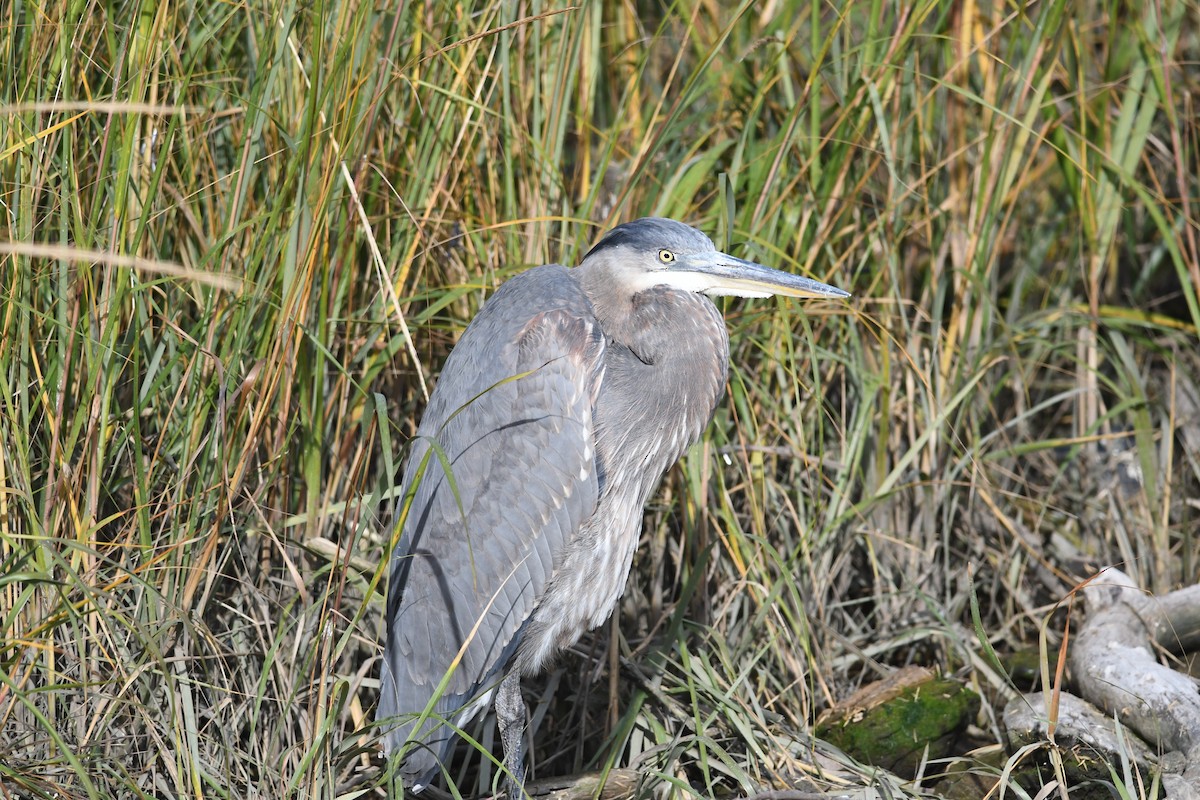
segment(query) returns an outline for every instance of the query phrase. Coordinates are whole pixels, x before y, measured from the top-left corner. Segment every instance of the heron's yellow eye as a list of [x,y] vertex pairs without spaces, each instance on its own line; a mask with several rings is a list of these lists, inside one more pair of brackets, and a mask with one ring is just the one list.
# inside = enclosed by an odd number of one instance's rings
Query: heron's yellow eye
[[662,263],[671,263],[675,261],[676,256],[672,251],[665,249],[661,249],[658,253],[658,257]]

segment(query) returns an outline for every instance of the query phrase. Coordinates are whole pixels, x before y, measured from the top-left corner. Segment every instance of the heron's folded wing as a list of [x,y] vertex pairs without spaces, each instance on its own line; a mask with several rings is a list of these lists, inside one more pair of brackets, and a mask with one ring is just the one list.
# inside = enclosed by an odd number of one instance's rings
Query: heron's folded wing
[[[583,294],[564,268],[553,266],[534,269],[505,283],[476,317],[449,358],[422,421],[407,464],[404,485],[413,498],[392,564],[389,582],[389,637],[381,692],[380,717],[421,713],[447,674],[446,691],[434,706],[436,714],[462,722],[462,709],[489,689],[516,649],[520,634],[573,534],[596,509],[599,482],[594,451],[593,406],[603,369],[604,337]],[[433,747],[424,764],[446,746],[446,733],[418,736]],[[391,747],[411,736],[412,723],[398,726],[388,737]],[[408,768],[422,768],[422,758],[410,755]]]

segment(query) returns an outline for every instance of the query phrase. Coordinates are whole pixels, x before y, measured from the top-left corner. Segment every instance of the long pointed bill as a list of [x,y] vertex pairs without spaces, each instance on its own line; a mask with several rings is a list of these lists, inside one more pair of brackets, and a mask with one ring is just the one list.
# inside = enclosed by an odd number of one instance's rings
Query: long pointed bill
[[766,297],[777,295],[799,298],[846,298],[851,296],[844,290],[810,279],[773,269],[720,252],[690,254],[658,274],[674,287],[715,296]]

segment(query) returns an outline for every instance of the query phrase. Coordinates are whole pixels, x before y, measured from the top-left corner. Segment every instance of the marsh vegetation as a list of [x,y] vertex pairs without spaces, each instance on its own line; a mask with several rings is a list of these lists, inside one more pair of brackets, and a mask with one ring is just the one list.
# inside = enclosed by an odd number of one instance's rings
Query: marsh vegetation
[[[388,497],[430,385],[456,336],[498,283],[533,264],[575,263],[607,226],[649,213],[692,222],[729,252],[852,290],[851,304],[725,301],[733,361],[726,399],[699,445],[671,472],[647,512],[644,539],[615,623],[593,633],[531,690],[536,778],[633,767],[644,794],[665,797],[740,797],[774,787],[872,785],[897,795],[939,795],[951,771],[1033,797],[1009,767],[1045,758],[1044,786],[1057,778],[1052,744],[1009,750],[1000,717],[1014,693],[1070,686],[1065,658],[1082,612],[1075,591],[1102,565],[1117,564],[1142,591],[1161,594],[1196,582],[1200,560],[1200,9],[1192,2],[883,3],[431,3],[15,2],[0,5],[0,781],[8,797],[378,797],[382,781],[371,723],[381,645]],[[819,712],[906,665],[924,666],[973,689],[981,703],[955,748],[901,776],[859,765],[810,736]],[[1153,771],[1138,774],[1113,758],[1101,779],[1130,797],[1162,796]],[[485,791],[495,770],[477,753],[453,779],[464,796]],[[1068,780],[1058,796],[1084,796]]]

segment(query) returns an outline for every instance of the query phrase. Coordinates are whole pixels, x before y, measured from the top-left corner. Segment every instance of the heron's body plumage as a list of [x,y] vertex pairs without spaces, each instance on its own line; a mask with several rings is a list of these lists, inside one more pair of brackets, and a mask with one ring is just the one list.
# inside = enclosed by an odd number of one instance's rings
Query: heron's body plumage
[[[538,671],[546,660],[607,618],[623,589],[640,532],[643,505],[659,479],[701,433],[723,392],[728,354],[727,333],[713,303],[694,294],[656,287],[631,298],[633,315],[664,324],[677,314],[692,328],[697,310],[703,335],[689,341],[622,341],[622,326],[597,317],[621,299],[605,297],[606,276],[550,265],[527,271],[505,283],[485,305],[448,358],[413,442],[403,486],[414,495],[395,554],[388,593],[393,657],[384,660],[380,716],[421,714],[448,673],[449,681],[424,729],[434,732],[427,749],[411,752],[403,768],[417,784],[428,780],[453,738],[439,718],[453,719],[496,682],[511,663],[525,675]],[[389,744],[397,747],[413,734],[411,722],[389,731]]]
[[[573,270],[554,264],[531,269],[505,282],[471,322],[447,360],[419,426],[405,468],[403,495],[411,499],[391,562],[388,592],[388,642],[383,662],[378,717],[385,722],[385,745],[390,751],[413,741],[399,769],[406,784],[420,788],[448,757],[453,730],[485,707],[503,677],[535,673],[554,655],[607,618],[623,590],[640,533],[644,503],[663,475],[701,434],[725,389],[729,341],[720,311],[701,293],[711,283],[754,295],[763,277],[791,291],[835,289],[724,256],[701,232],[673,221],[648,219],[617,227]],[[508,688],[507,715],[524,717],[512,688]],[[675,259],[696,269],[670,272]],[[503,732],[502,685],[496,702]],[[519,754],[509,769],[520,773]]]

